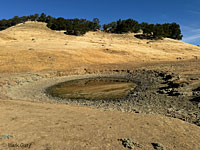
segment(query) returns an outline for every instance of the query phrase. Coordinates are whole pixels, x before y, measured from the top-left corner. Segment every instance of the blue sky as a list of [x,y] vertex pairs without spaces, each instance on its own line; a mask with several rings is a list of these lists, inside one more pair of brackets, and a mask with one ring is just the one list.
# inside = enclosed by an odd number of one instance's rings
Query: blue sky
[[193,44],[200,44],[200,0],[151,0],[94,0],[5,0],[7,1],[2,0],[0,7],[0,19],[5,19],[11,18],[15,16],[21,16],[44,12],[45,14],[50,15],[54,17],[75,18],[83,18],[91,20],[96,17],[100,19],[101,24],[107,23],[120,19],[126,19],[131,18],[136,20],[140,22],[157,23],[175,22],[181,25],[182,33],[184,37],[183,41]]

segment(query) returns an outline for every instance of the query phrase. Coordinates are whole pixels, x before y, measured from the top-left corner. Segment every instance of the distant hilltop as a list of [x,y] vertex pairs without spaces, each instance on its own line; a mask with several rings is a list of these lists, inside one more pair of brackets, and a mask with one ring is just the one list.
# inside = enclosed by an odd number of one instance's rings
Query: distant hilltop
[[[118,21],[102,25],[103,29],[104,32],[115,33],[119,34],[126,33],[141,33],[136,36],[137,38],[148,39],[155,39],[170,38],[180,40],[182,39],[183,35],[181,34],[180,25],[176,23],[154,24],[149,24],[145,22],[139,23],[136,21],[132,19],[123,20],[119,19]],[[7,19],[4,19],[0,20],[0,30],[3,30],[15,25],[26,22],[27,21],[34,21],[43,22],[47,23],[47,27],[48,27],[53,30],[66,30],[65,34],[72,35],[82,35],[89,31],[97,31],[101,29],[100,20],[97,18],[95,18],[91,21],[84,19],[67,19],[60,17],[56,18],[42,13],[41,15],[37,14],[32,15],[28,16],[24,16],[20,17],[16,16],[11,19],[5,20]]]

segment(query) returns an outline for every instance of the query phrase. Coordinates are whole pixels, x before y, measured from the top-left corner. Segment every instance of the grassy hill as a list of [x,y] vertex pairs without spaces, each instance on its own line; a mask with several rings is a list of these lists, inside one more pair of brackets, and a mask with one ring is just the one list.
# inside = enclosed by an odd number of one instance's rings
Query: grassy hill
[[[176,73],[181,80],[189,81],[188,83],[197,87],[200,85],[199,81],[200,69],[199,70],[200,47],[196,46],[176,40],[166,38],[162,40],[143,40],[135,38],[133,34],[111,34],[100,31],[96,32],[89,32],[82,36],[73,36],[64,34],[64,31],[53,31],[46,27],[46,23],[32,22],[26,22],[0,32],[0,150],[12,149],[8,144],[31,144],[30,149],[37,150],[93,149],[112,149],[116,150],[125,148],[118,139],[125,138],[132,138],[135,142],[144,146],[140,148],[135,143],[135,149],[139,149],[149,150],[153,149],[152,142],[162,143],[169,150],[200,150],[200,128],[193,124],[174,118],[167,117],[159,114],[148,114],[128,112],[123,112],[116,110],[110,110],[91,108],[77,104],[57,104],[57,102],[47,101],[39,101],[39,96],[43,97],[44,93],[34,94],[32,99],[29,99],[28,93],[35,93],[47,85],[51,83],[51,79],[55,83],[64,80],[66,75],[71,79],[76,79],[77,75],[86,75],[92,73],[99,73],[116,70],[136,69],[159,70]],[[4,138],[6,134],[12,136],[9,138]],[[63,78],[58,76],[64,76]]]
[[48,70],[59,70],[82,69],[82,66],[89,66],[93,65],[98,66],[120,64],[140,64],[150,62],[171,61],[195,59],[196,56],[200,56],[200,47],[192,45],[177,40],[167,39],[154,41],[148,40],[141,40],[134,37],[133,34],[110,34],[99,31],[100,32],[90,32],[83,36],[74,36],[66,35],[60,31],[53,31],[46,27],[46,23],[31,22],[27,22],[24,24],[20,24],[0,32],[0,56],[1,64],[5,64],[0,66],[0,72],[26,72]]

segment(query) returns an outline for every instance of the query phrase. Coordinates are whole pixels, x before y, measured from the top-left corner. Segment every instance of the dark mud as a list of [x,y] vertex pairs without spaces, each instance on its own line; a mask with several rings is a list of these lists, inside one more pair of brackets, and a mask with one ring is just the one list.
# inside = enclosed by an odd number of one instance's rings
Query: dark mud
[[111,78],[106,77],[102,78],[94,78],[86,79],[72,80],[60,83],[51,87],[46,90],[48,94],[54,97],[65,99],[80,99],[97,100],[106,99],[110,100],[111,99],[122,98],[128,95],[130,90],[134,88],[135,84],[127,80],[126,80],[119,78]]

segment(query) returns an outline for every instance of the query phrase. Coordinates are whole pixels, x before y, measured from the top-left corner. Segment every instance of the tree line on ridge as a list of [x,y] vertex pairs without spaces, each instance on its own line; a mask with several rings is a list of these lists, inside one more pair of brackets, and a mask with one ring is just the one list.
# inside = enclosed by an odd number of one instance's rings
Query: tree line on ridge
[[[140,23],[137,21],[132,19],[128,19],[124,20],[118,19],[120,20],[106,24],[105,23],[102,27],[104,32],[120,34],[127,33],[142,33],[140,34],[134,35],[139,38],[146,39],[160,39],[165,38],[165,37],[174,39],[181,40],[183,36],[182,36],[181,32],[180,25],[174,22],[175,23],[155,24],[149,24],[145,22]],[[26,16],[19,17],[17,16],[7,20],[5,19],[0,20],[0,30],[4,30],[12,26],[29,21],[34,21],[43,22],[47,23],[47,27],[53,30],[63,30],[67,31],[65,33],[69,35],[82,35],[90,31],[97,31],[101,29],[100,21],[98,18],[94,18],[92,21],[84,19],[77,19],[79,18],[71,19],[67,19],[60,17],[56,18],[51,16],[47,16],[46,14],[42,13],[41,15],[37,14]]]

